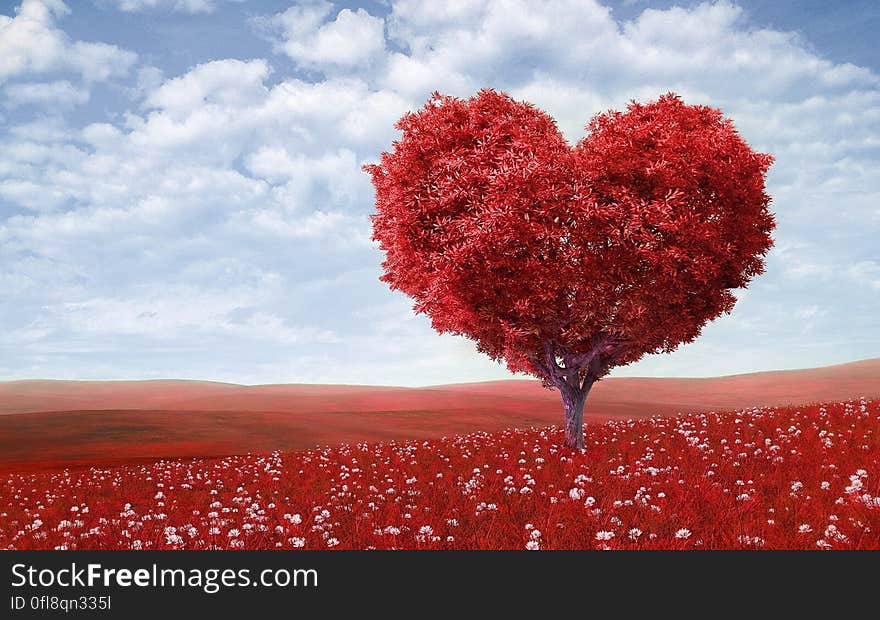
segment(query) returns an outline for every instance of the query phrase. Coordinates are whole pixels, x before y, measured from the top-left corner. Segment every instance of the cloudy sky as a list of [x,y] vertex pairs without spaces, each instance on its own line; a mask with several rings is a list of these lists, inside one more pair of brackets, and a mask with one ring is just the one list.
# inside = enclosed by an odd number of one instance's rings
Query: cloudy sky
[[373,190],[360,165],[374,161],[397,135],[392,125],[404,112],[420,107],[433,89],[464,97],[485,86],[503,89],[552,113],[569,140],[576,142],[593,113],[674,90],[690,102],[722,107],[754,148],[777,156],[767,182],[779,224],[766,272],[741,294],[734,312],[707,326],[698,342],[614,371],[613,375],[697,376],[815,366],[880,356],[880,59],[873,41],[880,19],[877,2],[689,2],[555,0],[318,2],[207,0],[0,0],[0,380],[27,378],[120,379],[174,377],[251,383],[318,382],[419,385],[510,377],[505,369],[476,353],[469,340],[434,334],[426,317],[413,315],[408,299],[379,283],[381,254],[369,240]]

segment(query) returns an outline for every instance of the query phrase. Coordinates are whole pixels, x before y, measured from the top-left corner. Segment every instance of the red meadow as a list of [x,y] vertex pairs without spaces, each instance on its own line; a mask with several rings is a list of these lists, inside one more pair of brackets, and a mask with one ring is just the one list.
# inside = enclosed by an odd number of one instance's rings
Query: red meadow
[[172,459],[145,465],[7,474],[0,485],[0,549],[757,549],[880,549],[880,400],[859,399],[804,407],[752,408],[739,411],[616,421],[586,426],[586,450],[565,449],[561,427],[481,432],[441,439],[349,444],[290,453],[237,456],[214,460]]

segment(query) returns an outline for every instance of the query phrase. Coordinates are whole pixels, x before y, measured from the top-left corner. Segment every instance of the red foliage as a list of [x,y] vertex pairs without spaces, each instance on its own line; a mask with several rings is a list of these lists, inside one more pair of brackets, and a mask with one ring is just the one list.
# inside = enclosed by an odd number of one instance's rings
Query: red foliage
[[671,93],[650,104],[631,103],[627,111],[597,115],[589,124],[589,134],[572,150],[547,114],[493,90],[483,90],[467,101],[436,94],[420,112],[405,115],[396,125],[404,134],[378,165],[367,166],[376,189],[374,237],[386,253],[382,280],[415,299],[415,310],[429,315],[436,330],[468,336],[493,359],[505,359],[511,370],[530,372],[563,391],[567,409],[614,366],[630,363],[648,353],[668,351],[695,338],[706,322],[731,309],[736,300],[730,290],[744,286],[762,270],[774,223],[763,181],[773,157],[753,152],[719,110],[704,106],[690,106]]
[[649,549],[786,548],[880,549],[880,400],[864,401],[611,422],[586,427],[590,450],[572,451],[560,447],[558,428],[541,428],[484,433],[427,441],[352,444],[297,453],[230,457],[214,460],[168,460],[146,465],[0,476],[0,549],[156,549],[277,548],[554,549],[624,548]]

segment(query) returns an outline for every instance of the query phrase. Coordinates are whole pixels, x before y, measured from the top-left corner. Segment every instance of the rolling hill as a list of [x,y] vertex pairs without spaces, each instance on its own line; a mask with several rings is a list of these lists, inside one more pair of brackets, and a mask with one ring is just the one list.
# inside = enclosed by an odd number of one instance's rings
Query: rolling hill
[[[172,380],[113,382],[40,381],[0,382],[0,469],[48,468],[118,463],[176,457],[217,456],[296,449],[345,442],[436,437],[482,430],[553,424],[561,421],[561,407],[558,392],[546,390],[536,381],[514,380],[414,388],[301,384],[246,386],[223,383]],[[880,395],[880,358],[815,369],[756,373],[713,378],[609,378],[597,383],[590,395],[585,416],[588,422],[698,411],[804,403]]]

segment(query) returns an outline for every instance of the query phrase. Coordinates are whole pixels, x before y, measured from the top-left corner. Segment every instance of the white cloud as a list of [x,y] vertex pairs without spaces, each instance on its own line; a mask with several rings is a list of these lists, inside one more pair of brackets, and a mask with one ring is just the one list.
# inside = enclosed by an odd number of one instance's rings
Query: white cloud
[[614,20],[609,9],[593,1],[552,0],[541,4],[518,0],[462,2],[448,8],[442,2],[423,10],[423,2],[394,2],[388,28],[391,37],[406,48],[406,53],[389,55],[390,69],[385,77],[387,85],[424,96],[439,85],[459,96],[487,84],[508,88],[522,88],[536,81],[551,80],[563,89],[576,89],[592,95],[601,94],[616,105],[671,89],[728,100],[751,100],[771,96],[775,101],[797,100],[816,92],[869,87],[876,90],[879,78],[864,68],[828,62],[807,49],[795,34],[753,28],[745,21],[742,10],[728,2],[704,3],[692,9],[676,8],[665,10],[646,9],[633,21],[620,24]]
[[340,243],[367,244],[364,222],[338,212],[324,212],[319,210],[303,216],[290,216],[282,211],[266,209],[257,211],[243,212],[236,214],[230,222],[231,226],[247,227],[250,232],[262,236],[275,236],[292,240],[311,238],[333,243],[331,247],[339,249]]
[[286,54],[301,68],[318,70],[351,69],[371,64],[381,55],[385,47],[383,19],[373,16],[363,9],[342,9],[329,21],[325,21],[333,9],[333,4],[323,1],[292,6],[285,11],[268,18],[255,20],[258,29],[268,35],[273,42],[276,51]]
[[8,132],[11,138],[32,142],[48,143],[68,140],[75,132],[65,125],[62,119],[57,116],[42,116],[29,121],[8,125]]
[[0,80],[28,71],[38,73],[54,69],[63,59],[65,48],[64,34],[54,28],[54,22],[56,17],[67,13],[68,9],[62,1],[44,2],[38,0],[24,0],[18,8],[14,17],[0,15]]
[[150,93],[146,99],[145,107],[160,109],[167,114],[177,117],[189,115],[203,107],[239,108],[263,99],[267,92],[263,84],[269,74],[269,67],[267,61],[261,59],[246,61],[228,59],[211,62],[197,66],[180,77],[167,80]]
[[137,13],[154,10],[160,10],[190,14],[199,14],[212,13],[224,2],[233,2],[240,3],[246,0],[99,0],[99,5],[109,5],[121,11]]
[[7,106],[16,107],[30,104],[50,107],[55,106],[63,107],[79,105],[85,103],[89,100],[90,93],[87,89],[75,86],[67,80],[63,81],[24,83],[16,83],[7,86],[4,90]]
[[55,24],[56,20],[70,11],[62,0],[23,0],[13,17],[0,14],[0,83],[18,76],[43,74],[68,71],[78,72],[86,81],[99,81],[127,73],[136,60],[136,54],[113,45],[80,41],[71,41]]
[[354,151],[346,149],[330,152],[314,159],[301,154],[291,154],[284,147],[260,147],[246,159],[246,166],[254,175],[276,184],[276,190],[279,204],[287,205],[291,209],[314,209],[315,191],[323,189],[329,202],[340,207],[350,207],[362,201],[363,196],[370,193],[371,187],[367,177],[361,171],[362,162],[357,161]]
[[136,63],[137,55],[111,44],[76,41],[66,51],[66,64],[72,69],[80,73],[87,82],[105,81],[114,76],[119,76],[127,74],[130,68]]
[[140,290],[137,297],[115,298],[93,298],[80,302],[64,304],[61,311],[61,322],[77,332],[105,336],[109,334],[134,335],[166,339],[197,333],[225,336],[290,344],[333,342],[337,338],[332,331],[307,327],[291,326],[282,317],[254,309],[265,293],[255,289],[199,289],[183,286],[176,286],[169,290]]
[[142,66],[137,70],[136,85],[132,93],[134,99],[143,99],[149,93],[157,89],[164,82],[164,73],[160,68],[153,66]]

